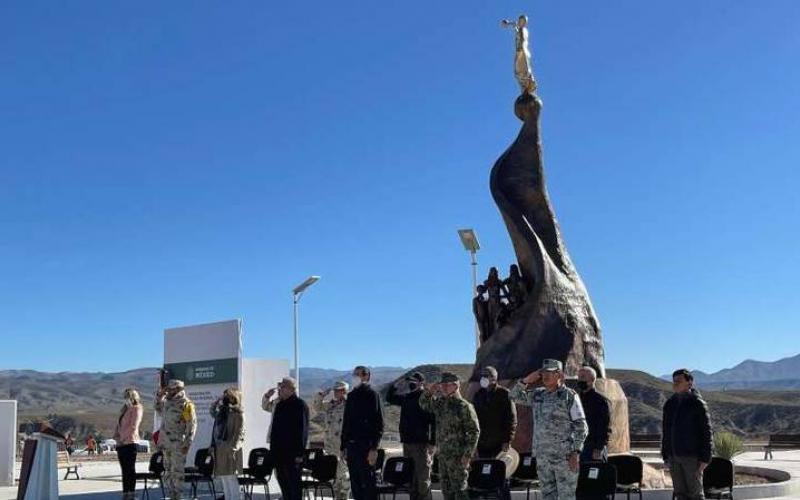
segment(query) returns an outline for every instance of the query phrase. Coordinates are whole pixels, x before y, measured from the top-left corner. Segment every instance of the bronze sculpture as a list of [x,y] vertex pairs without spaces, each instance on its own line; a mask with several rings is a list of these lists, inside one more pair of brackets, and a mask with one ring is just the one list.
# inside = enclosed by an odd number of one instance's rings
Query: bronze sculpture
[[488,292],[488,321],[483,320],[490,330],[477,352],[473,379],[477,380],[482,368],[488,365],[503,367],[503,379],[520,378],[542,364],[544,358],[563,360],[567,374],[574,375],[582,364],[592,366],[601,378],[605,376],[603,348],[599,324],[587,291],[568,254],[545,186],[539,120],[542,104],[536,93],[537,85],[532,73],[528,43],[527,17],[521,15],[517,22],[503,21],[503,25],[513,27],[516,33],[514,73],[522,92],[515,102],[515,115],[524,122],[517,138],[496,162],[491,172],[490,189],[510,235],[518,263],[505,283],[500,283],[495,297],[492,288],[495,284],[496,269],[485,284]]

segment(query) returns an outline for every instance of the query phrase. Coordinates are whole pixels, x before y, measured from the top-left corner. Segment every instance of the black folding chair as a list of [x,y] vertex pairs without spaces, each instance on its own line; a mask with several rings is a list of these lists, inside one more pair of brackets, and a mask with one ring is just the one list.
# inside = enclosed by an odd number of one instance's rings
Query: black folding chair
[[734,466],[731,461],[720,457],[713,457],[703,473],[703,489],[707,498],[726,499],[733,499],[734,471]]
[[397,493],[411,493],[411,487],[414,476],[414,464],[413,459],[406,457],[393,457],[386,460],[382,475],[382,480],[377,486],[378,493],[382,498],[384,494],[392,493],[392,500],[395,500]]
[[252,499],[255,485],[263,485],[266,499],[270,500],[269,482],[272,476],[274,468],[274,463],[270,451],[266,448],[256,448],[251,450],[248,456],[248,466],[242,470],[242,474],[238,478],[238,483],[243,489],[245,494],[245,498]]
[[504,496],[503,492],[506,485],[506,467],[503,461],[495,459],[478,459],[472,461],[468,477],[468,492],[470,497],[485,498],[495,498],[498,500],[503,500]]
[[519,465],[511,477],[511,487],[524,487],[526,490],[526,500],[530,500],[530,495],[531,489],[539,486],[538,473],[536,466],[536,460],[530,452],[520,454]]
[[612,464],[601,462],[584,462],[580,467],[576,495],[576,499],[587,498],[604,498],[613,500],[616,492],[617,480],[616,468]]
[[629,500],[632,493],[638,493],[639,499],[642,500],[642,494],[641,485],[643,477],[643,462],[640,457],[633,455],[616,455],[608,457],[608,463],[614,466],[617,474],[616,483],[616,493],[625,493],[627,500]]
[[162,494],[163,498],[165,494],[162,478],[164,470],[163,453],[160,451],[151,455],[148,468],[148,472],[137,472],[135,475],[135,479],[137,483],[143,480],[144,484],[141,499],[149,498],[149,492],[148,481],[154,482],[158,481]]
[[214,457],[210,453],[208,448],[197,449],[195,456],[194,467],[185,473],[185,480],[191,483],[192,498],[197,497],[199,482],[206,482],[208,490],[216,499],[216,493],[213,476],[214,466]]
[[313,463],[319,456],[323,456],[325,454],[323,448],[306,448],[303,453],[302,470],[301,474],[304,480],[305,479],[311,480],[311,474]]
[[380,447],[377,451],[377,455],[376,462],[374,466],[376,478],[377,483],[383,481],[382,475],[386,458],[386,450]]
[[320,490],[329,489],[331,493],[331,498],[335,498],[334,485],[338,463],[338,458],[334,455],[317,454],[310,464],[309,478],[301,480],[301,485],[304,498],[309,491],[313,491],[314,499],[316,499]]

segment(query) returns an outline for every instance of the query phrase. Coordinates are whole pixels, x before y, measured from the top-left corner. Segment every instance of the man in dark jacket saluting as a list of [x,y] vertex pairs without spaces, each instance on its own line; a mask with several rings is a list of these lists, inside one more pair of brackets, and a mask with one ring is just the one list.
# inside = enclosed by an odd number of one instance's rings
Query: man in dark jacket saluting
[[673,374],[673,394],[664,405],[662,427],[663,425],[661,453],[665,463],[669,465],[673,481],[674,495],[679,499],[703,499],[704,495],[702,483],[704,470],[710,461],[712,453],[712,433],[707,405],[697,390],[693,388],[693,376],[687,369],[678,369]]
[[363,366],[358,366],[353,370],[352,389],[348,396],[344,412],[341,436],[341,445],[349,470],[352,494],[355,500],[377,500],[377,495],[375,469],[380,443],[384,429],[381,397],[370,385],[370,370]]
[[276,390],[271,388],[262,398],[262,409],[272,413],[272,421],[269,434],[270,449],[274,459],[277,478],[281,491],[284,500],[301,500],[302,495],[301,480],[301,469],[308,436],[309,422],[309,412],[307,404],[297,396],[297,382],[292,377],[285,377],[278,385],[278,400],[271,400]]
[[390,386],[386,395],[387,403],[401,407],[399,430],[401,442],[403,443],[403,456],[410,458],[414,461],[414,471],[413,482],[410,494],[411,500],[430,500],[431,472],[435,440],[435,419],[432,413],[422,410],[419,405],[419,399],[423,392],[425,379],[421,372],[414,372],[402,381],[408,390],[403,394],[398,394],[399,382]]

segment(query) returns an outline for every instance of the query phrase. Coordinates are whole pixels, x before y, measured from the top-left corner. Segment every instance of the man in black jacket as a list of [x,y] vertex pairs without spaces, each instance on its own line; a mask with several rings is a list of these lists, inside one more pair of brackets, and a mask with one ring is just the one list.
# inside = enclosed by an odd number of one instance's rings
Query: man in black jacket
[[358,366],[353,370],[352,389],[348,396],[344,412],[341,436],[342,442],[341,446],[347,463],[350,476],[352,494],[355,500],[377,500],[377,494],[375,469],[380,443],[384,429],[381,397],[370,385],[370,370],[363,366]]
[[272,413],[272,421],[269,434],[270,449],[274,459],[277,478],[281,491],[284,500],[301,500],[302,495],[301,480],[301,469],[308,436],[309,422],[309,412],[307,404],[297,396],[296,382],[293,378],[285,377],[278,385],[278,400],[271,400],[276,390],[271,388],[262,398],[262,409]]
[[670,468],[675,496],[679,499],[703,499],[704,495],[702,483],[704,470],[710,461],[712,452],[712,432],[707,405],[698,391],[693,388],[693,376],[687,369],[678,369],[673,374],[673,394],[664,405],[662,425],[663,426],[661,451],[663,459]]
[[408,390],[403,394],[398,393],[400,381],[389,387],[386,397],[387,403],[401,407],[399,430],[401,442],[403,443],[403,455],[414,460],[414,475],[410,496],[411,500],[431,500],[431,472],[435,440],[435,420],[434,415],[421,409],[419,405],[419,400],[424,388],[424,376],[419,372],[414,372],[402,381]]
[[606,461],[608,440],[611,434],[610,419],[610,403],[606,398],[595,390],[596,372],[592,367],[584,366],[578,372],[578,389],[588,426],[588,433],[580,457],[580,462],[597,461]]
[[501,451],[508,451],[515,434],[517,425],[516,405],[511,401],[508,389],[498,385],[498,375],[496,369],[490,365],[482,369],[480,381],[480,388],[473,397],[473,404],[478,417],[481,430],[477,447],[478,458],[496,458]]

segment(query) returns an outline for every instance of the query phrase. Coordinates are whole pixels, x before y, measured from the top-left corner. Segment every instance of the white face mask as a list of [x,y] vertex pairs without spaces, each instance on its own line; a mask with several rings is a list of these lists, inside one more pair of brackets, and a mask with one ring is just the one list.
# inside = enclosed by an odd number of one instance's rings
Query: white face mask
[[486,388],[488,388],[490,384],[490,382],[489,378],[485,377],[482,377],[480,380],[480,386],[485,389]]
[[352,378],[352,382],[351,384],[353,388],[355,388],[359,387],[362,383],[362,381],[360,377],[354,376]]

